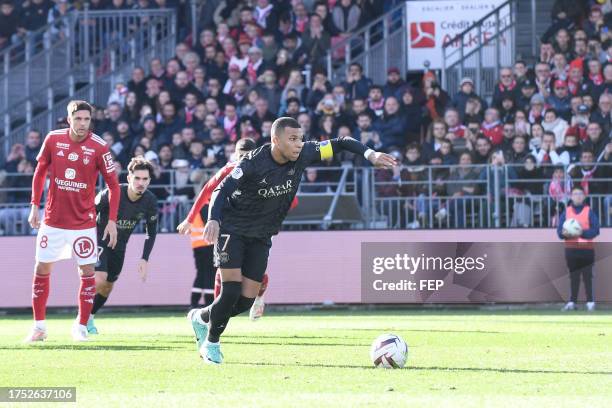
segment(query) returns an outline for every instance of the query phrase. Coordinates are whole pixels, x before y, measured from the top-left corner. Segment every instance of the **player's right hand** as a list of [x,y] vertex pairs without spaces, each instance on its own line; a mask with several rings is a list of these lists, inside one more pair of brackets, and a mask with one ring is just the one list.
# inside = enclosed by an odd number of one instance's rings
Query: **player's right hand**
[[32,204],[31,208],[30,215],[29,213],[28,221],[30,225],[33,229],[39,229],[40,227],[40,223],[39,210],[38,206]]
[[177,230],[179,234],[189,234],[191,230],[191,222],[190,224],[186,218],[185,220],[180,223],[177,227]]
[[204,239],[209,242],[214,244],[217,240],[219,235],[219,224],[216,220],[211,220],[206,223],[204,230]]
[[112,249],[114,249],[117,243],[117,231],[116,222],[111,220],[109,220],[105,228],[102,239],[105,240],[108,235],[109,240],[108,241],[108,246]]

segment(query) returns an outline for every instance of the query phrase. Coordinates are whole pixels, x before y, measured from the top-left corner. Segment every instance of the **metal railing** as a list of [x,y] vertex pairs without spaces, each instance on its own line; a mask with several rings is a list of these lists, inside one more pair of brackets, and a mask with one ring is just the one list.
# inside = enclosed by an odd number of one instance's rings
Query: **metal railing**
[[[313,180],[307,172],[298,190],[299,208],[314,203],[313,198],[320,198],[316,203],[323,204],[322,209],[314,212],[319,216],[289,217],[284,224],[287,228],[418,229],[480,228],[515,228],[522,227],[553,228],[558,225],[558,217],[567,204],[571,183],[566,171],[557,181],[564,192],[562,196],[548,194],[554,166],[540,167],[544,174],[539,178],[520,178],[520,165],[492,166],[488,165],[456,166],[440,166],[401,167],[399,174],[386,170],[345,166],[310,168],[306,171],[317,173]],[[197,178],[189,169],[161,171],[148,188],[158,196],[159,218],[159,232],[172,232],[186,216],[193,202],[193,197],[214,173],[215,169],[198,170]],[[0,235],[26,235],[31,232],[27,222],[29,211],[29,197],[32,174],[0,173]],[[588,183],[596,191],[594,183],[609,186],[605,192],[591,192],[587,197],[587,202],[598,217],[602,226],[612,227],[612,178],[589,178]],[[345,219],[337,213],[347,204],[346,197],[352,199],[360,214]],[[612,167],[611,163],[599,163],[601,167]],[[101,177],[97,189],[104,187]]]
[[332,83],[338,83],[345,79],[348,66],[352,63],[359,63],[363,68],[365,76],[372,79],[374,83],[385,83],[388,67],[398,67],[401,71],[402,75],[406,73],[407,68],[406,53],[406,37],[407,27],[406,23],[405,2],[388,12],[384,15],[352,33],[347,37],[332,45],[326,56],[327,76]]
[[[66,103],[71,99],[80,98],[93,102],[105,104],[117,81],[127,81],[131,69],[136,65],[145,65],[152,57],[169,58],[173,55],[176,42],[176,30],[175,11],[170,9],[156,10],[129,10],[120,12],[102,11],[91,12],[86,9],[81,12],[73,12],[70,17],[69,34],[62,40],[53,42],[46,36],[44,50],[32,57],[27,56],[23,69],[6,70],[7,75],[1,77],[3,99],[7,102],[5,108],[0,110],[0,118],[3,122],[3,145],[6,155],[13,143],[22,141],[29,129],[36,129],[44,133],[52,129],[56,119],[65,116]],[[21,92],[14,91],[21,88]]]
[[[502,67],[512,66],[516,55],[515,50],[516,12],[517,0],[508,0],[476,22],[442,46],[443,63],[442,78],[444,89],[453,95],[459,88],[460,81],[464,77],[469,77],[474,81],[476,93],[484,98],[491,99],[499,77],[499,72]],[[477,44],[472,48],[465,48],[469,44]]]

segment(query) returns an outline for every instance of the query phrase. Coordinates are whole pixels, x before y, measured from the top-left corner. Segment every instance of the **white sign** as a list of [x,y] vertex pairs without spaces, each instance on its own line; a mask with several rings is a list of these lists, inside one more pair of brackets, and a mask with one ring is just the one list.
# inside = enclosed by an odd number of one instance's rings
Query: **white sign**
[[[435,1],[408,1],[406,5],[408,45],[407,56],[409,70],[423,70],[425,61],[430,61],[429,69],[442,69],[444,64],[442,51],[443,45],[448,43],[474,23],[500,6],[506,0],[457,0],[449,1],[445,0]],[[446,51],[450,55],[450,64],[460,59],[460,46],[463,46],[463,52],[465,56],[482,42],[486,44],[496,33],[496,22],[494,14],[483,23],[480,37],[477,29],[470,30],[466,35],[462,45],[456,40]],[[508,61],[502,65],[511,64],[514,56],[509,55],[512,48],[510,30],[502,36],[500,43],[500,56],[507,56]],[[495,62],[490,59],[495,58],[494,41],[483,51],[482,66],[493,66]],[[508,25],[510,19],[509,15],[511,11],[510,7],[504,7],[500,13],[500,29]],[[475,55],[467,65],[477,65]]]

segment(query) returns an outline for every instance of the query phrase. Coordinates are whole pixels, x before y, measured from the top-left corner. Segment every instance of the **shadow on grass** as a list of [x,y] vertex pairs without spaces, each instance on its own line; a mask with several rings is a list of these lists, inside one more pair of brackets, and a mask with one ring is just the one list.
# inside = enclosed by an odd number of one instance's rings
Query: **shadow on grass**
[[450,330],[428,329],[414,329],[396,328],[392,327],[390,328],[345,328],[323,329],[324,330],[331,330],[340,331],[344,330],[349,331],[372,331],[379,332],[390,331],[413,332],[421,332],[444,333],[466,333],[489,334],[511,334],[507,332],[492,331],[474,330]]
[[[417,367],[406,367],[405,371],[456,371],[479,372],[509,373],[514,374],[568,374],[591,375],[611,375],[612,371],[582,371],[560,370],[540,370],[493,368],[459,367],[435,367],[419,366]],[[251,362],[246,363],[234,362],[226,362],[223,364],[236,365],[259,366],[276,366],[280,367],[285,366],[303,367],[324,368],[337,368],[360,369],[377,369],[373,366],[355,365],[331,364],[310,364],[297,362],[292,364],[288,363]]]

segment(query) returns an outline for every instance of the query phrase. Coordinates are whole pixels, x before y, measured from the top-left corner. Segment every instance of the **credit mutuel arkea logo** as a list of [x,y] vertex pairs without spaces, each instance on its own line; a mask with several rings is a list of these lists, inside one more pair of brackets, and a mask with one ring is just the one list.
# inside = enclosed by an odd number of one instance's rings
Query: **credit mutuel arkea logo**
[[410,24],[410,44],[411,48],[435,48],[435,22],[414,22]]

